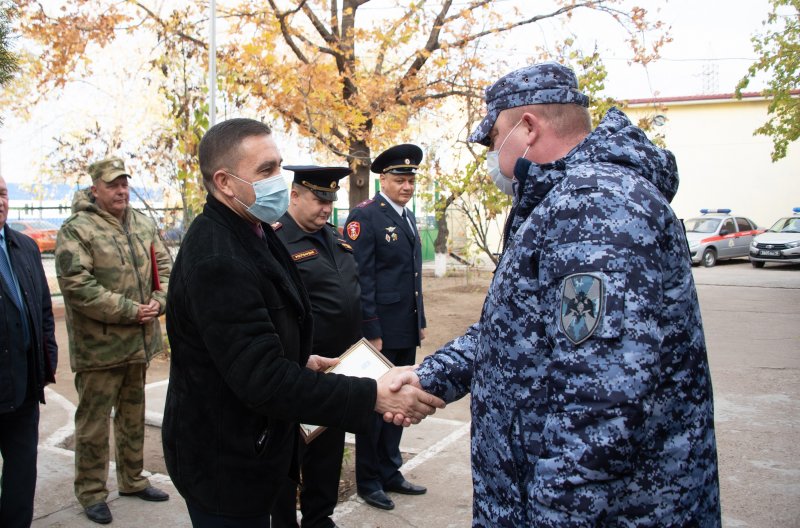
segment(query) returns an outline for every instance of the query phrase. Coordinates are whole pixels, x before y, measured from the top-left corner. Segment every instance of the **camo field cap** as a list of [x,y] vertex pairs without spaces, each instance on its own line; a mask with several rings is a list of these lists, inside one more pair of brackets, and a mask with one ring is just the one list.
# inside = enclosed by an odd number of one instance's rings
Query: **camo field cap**
[[499,114],[505,109],[537,104],[577,104],[588,108],[589,98],[578,90],[577,78],[571,69],[555,62],[545,62],[516,70],[502,77],[485,91],[485,98],[487,106],[487,114],[478,126],[469,137],[468,141],[490,146],[489,135]]
[[87,172],[91,175],[93,181],[100,179],[106,183],[110,183],[120,176],[132,177],[126,172],[122,159],[115,157],[110,157],[93,163],[87,168]]

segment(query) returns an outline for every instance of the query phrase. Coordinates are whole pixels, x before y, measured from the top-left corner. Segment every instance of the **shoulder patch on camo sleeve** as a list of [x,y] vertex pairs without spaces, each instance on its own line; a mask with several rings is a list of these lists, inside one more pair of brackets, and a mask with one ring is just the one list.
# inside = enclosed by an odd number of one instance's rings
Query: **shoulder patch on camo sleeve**
[[576,345],[581,343],[590,337],[597,329],[604,302],[605,290],[602,279],[591,274],[581,273],[567,276],[563,279],[561,291],[560,327],[568,339]]

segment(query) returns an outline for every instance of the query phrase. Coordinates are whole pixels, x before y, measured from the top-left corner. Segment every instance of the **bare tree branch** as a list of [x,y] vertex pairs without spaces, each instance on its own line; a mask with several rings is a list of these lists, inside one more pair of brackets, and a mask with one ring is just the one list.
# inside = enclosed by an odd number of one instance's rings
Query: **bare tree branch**
[[[174,31],[167,27],[167,23],[154,12],[142,3],[134,0],[132,3],[141,10],[145,12],[149,18],[161,26],[165,34],[169,34],[170,31]],[[205,42],[183,32],[178,30],[173,33],[184,40],[187,40],[204,49],[208,49],[208,44]]]
[[295,9],[284,12],[280,12],[277,7],[274,0],[268,0],[270,6],[279,22],[281,33],[285,41],[298,59],[305,64],[309,64],[308,60],[300,49],[296,44],[293,39],[287,23],[287,18],[291,15],[299,11],[307,0],[301,0],[301,4]]

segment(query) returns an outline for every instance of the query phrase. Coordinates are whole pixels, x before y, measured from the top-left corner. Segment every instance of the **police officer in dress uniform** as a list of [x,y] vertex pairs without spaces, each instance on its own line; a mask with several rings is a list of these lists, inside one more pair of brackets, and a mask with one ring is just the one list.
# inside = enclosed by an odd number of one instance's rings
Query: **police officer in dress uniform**
[[[423,157],[422,150],[417,145],[403,144],[388,148],[373,161],[370,171],[380,175],[381,191],[371,200],[364,201],[353,208],[346,222],[345,238],[353,247],[358,266],[363,320],[362,325],[363,335],[395,365],[412,365],[415,361],[416,348],[424,337],[425,322],[421,278],[421,247],[413,213],[405,207],[413,195],[417,169]],[[398,470],[402,463],[399,447],[402,429],[377,417],[372,433],[356,435],[356,474],[358,493],[369,505],[390,511],[395,505],[385,492],[416,495],[425,493],[427,488],[409,483]]]
[[[334,225],[328,223],[339,186],[338,181],[352,172],[348,167],[283,166],[295,174],[292,186],[288,211],[272,226],[278,237],[287,248],[297,266],[310,299],[313,322],[313,354],[328,357],[338,357],[361,337],[361,313],[360,290],[352,245],[344,240]],[[343,453],[345,432],[341,429],[327,428],[308,445],[300,438],[298,450],[302,479],[300,500],[303,528],[328,528],[336,525],[330,518],[337,503]],[[271,521],[272,528],[297,527],[295,506],[297,483],[287,480],[272,510]]]

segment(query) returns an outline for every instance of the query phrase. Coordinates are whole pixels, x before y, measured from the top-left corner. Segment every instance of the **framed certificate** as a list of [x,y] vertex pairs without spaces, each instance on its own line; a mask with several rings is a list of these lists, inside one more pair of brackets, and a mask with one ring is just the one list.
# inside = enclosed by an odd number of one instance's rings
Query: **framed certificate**
[[[326,372],[340,374],[348,376],[369,378],[377,380],[395,366],[363,337],[339,357],[340,363],[326,370]],[[313,439],[326,429],[327,427],[300,423],[300,430],[306,443],[310,443]]]

